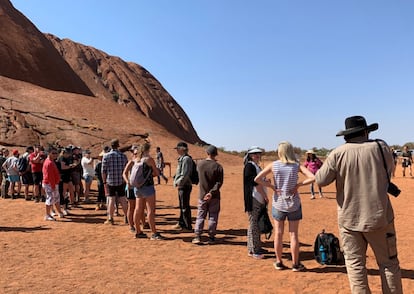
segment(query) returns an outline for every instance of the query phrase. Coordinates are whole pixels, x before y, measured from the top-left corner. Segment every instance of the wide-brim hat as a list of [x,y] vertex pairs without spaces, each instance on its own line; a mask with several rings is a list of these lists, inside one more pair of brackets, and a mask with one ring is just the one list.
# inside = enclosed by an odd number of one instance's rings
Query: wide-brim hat
[[259,153],[263,153],[263,149],[262,149],[257,146],[253,146],[249,148],[247,152],[249,154]]
[[314,154],[316,153],[312,150],[308,150],[307,149],[306,154]]
[[336,136],[345,136],[356,133],[366,130],[369,134],[369,132],[374,131],[378,129],[378,123],[374,123],[369,125],[367,125],[365,118],[361,116],[353,116],[345,119],[345,127],[346,129],[341,131],[336,134]]

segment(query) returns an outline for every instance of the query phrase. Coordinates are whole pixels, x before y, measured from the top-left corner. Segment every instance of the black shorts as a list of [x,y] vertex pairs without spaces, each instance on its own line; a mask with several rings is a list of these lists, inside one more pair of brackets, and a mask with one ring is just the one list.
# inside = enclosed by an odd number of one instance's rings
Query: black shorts
[[72,171],[71,174],[71,178],[73,185],[80,185],[81,183],[81,176],[80,172],[76,171]]
[[136,195],[135,197],[134,189],[128,189],[126,192],[126,196],[128,200],[136,200]]
[[33,174],[32,172],[33,180],[33,184],[36,185],[40,185],[42,182],[43,177],[42,172],[34,172]]
[[71,176],[70,173],[62,173],[61,176],[61,181],[64,183],[69,183],[73,180],[71,180]]
[[27,172],[21,176],[22,184],[25,185],[33,185],[33,176],[31,172]]
[[109,197],[115,197],[113,196],[120,197],[125,197],[125,184],[121,184],[123,185],[115,186],[108,185],[109,191]]

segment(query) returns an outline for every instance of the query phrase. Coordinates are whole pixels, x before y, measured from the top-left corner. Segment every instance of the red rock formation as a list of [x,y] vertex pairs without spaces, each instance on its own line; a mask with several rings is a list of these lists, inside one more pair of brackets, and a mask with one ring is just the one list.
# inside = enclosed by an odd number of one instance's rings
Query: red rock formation
[[0,71],[0,75],[15,79],[29,82],[50,89],[87,95],[93,94],[85,84],[58,53],[51,43],[47,39],[27,18],[13,7],[9,0],[0,0],[0,58],[1,62]]
[[60,39],[50,34],[46,34],[47,38],[51,41],[58,51],[94,94],[96,97],[110,99],[129,108],[135,109],[149,118],[164,126],[167,130],[186,141],[192,143],[203,143],[195,132],[190,120],[184,111],[168,92],[163,87],[157,79],[143,67],[135,63],[124,61],[118,57],[111,56],[100,50],[74,42],[68,39]]

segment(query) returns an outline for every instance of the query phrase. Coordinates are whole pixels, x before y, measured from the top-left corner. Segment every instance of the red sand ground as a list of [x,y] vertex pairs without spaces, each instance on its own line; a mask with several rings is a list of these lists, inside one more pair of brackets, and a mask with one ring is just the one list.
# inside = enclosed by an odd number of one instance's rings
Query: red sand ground
[[[72,210],[72,215],[56,222],[43,221],[44,205],[17,199],[0,199],[0,258],[2,265],[0,271],[0,293],[6,293],[225,293],[231,292],[244,293],[350,293],[345,267],[323,267],[313,259],[313,244],[316,234],[323,229],[337,234],[336,207],[334,185],[325,189],[325,199],[309,200],[309,188],[302,189],[302,197],[304,218],[300,226],[301,258],[307,268],[306,272],[274,271],[273,237],[264,243],[271,253],[263,260],[255,260],[247,256],[246,237],[247,218],[244,212],[242,196],[242,166],[225,166],[225,181],[222,191],[222,208],[219,221],[218,245],[192,245],[192,233],[178,233],[170,229],[176,221],[178,213],[176,191],[171,184],[157,186],[157,222],[159,230],[168,238],[164,241],[136,240],[123,223],[123,217],[117,217],[115,226],[104,225],[105,212],[94,210],[95,205],[89,204]],[[414,182],[414,178],[402,178],[399,168],[394,182],[404,191],[399,197],[391,199],[395,210],[399,252],[405,293],[414,293],[414,261],[412,254],[414,239],[412,232],[414,203],[410,197]],[[381,293],[379,273],[372,252],[368,250],[369,280],[373,293]],[[199,188],[195,186],[191,202],[193,208],[192,215],[196,216],[196,194]],[[284,250],[288,258],[288,235],[285,231]],[[291,266],[290,260],[286,265]]]

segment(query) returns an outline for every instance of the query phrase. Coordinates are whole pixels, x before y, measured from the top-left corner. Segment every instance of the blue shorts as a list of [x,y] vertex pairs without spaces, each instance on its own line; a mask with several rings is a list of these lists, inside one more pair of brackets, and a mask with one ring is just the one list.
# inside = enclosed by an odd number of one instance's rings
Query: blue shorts
[[153,185],[149,185],[151,186],[144,186],[140,188],[134,188],[135,196],[137,198],[147,198],[155,195],[155,189]]
[[85,175],[87,176],[83,176],[83,177],[85,181],[85,183],[91,183],[93,181],[93,177],[89,175]]
[[288,221],[297,221],[302,219],[302,210],[301,205],[298,210],[291,212],[285,212],[275,209],[277,208],[272,207],[272,215],[275,220],[280,221],[284,221],[287,217]]
[[8,175],[9,182],[20,182],[20,176],[18,175]]

